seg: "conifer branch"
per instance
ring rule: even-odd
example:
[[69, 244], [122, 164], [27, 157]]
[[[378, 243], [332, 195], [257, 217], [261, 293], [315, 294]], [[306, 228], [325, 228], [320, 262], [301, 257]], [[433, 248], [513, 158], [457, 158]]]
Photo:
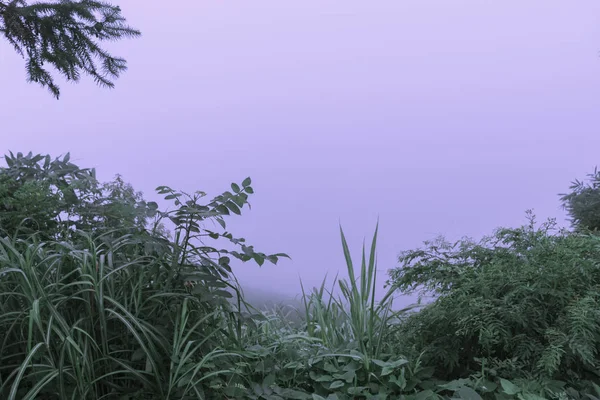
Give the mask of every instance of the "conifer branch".
[[90, 75], [97, 84], [110, 88], [114, 87], [114, 79], [118, 78], [127, 68], [126, 60], [112, 55], [100, 46], [100, 42], [140, 36], [140, 31], [127, 25], [119, 7], [105, 2], [89, 0], [60, 0], [29, 3], [25, 0], [0, 0], [0, 32], [20, 55], [25, 59], [27, 78], [28, 82], [35, 82], [47, 88], [58, 99], [60, 95], [60, 90], [53, 77], [45, 66], [49, 64], [69, 81], [79, 82], [82, 74]]

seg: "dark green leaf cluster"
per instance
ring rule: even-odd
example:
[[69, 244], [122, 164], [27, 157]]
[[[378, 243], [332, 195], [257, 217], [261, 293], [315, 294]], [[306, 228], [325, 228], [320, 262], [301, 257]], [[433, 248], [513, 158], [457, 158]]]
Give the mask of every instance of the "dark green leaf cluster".
[[[0, 237], [0, 399], [126, 398], [131, 399], [205, 399], [220, 398], [221, 389], [212, 385], [211, 380], [223, 376], [231, 380], [236, 374], [235, 366], [244, 347], [244, 331], [250, 322], [243, 312], [244, 302], [232, 273], [230, 255], [238, 260], [275, 263], [286, 254], [265, 255], [230, 233], [203, 229], [205, 223], [215, 219], [225, 229], [225, 219], [231, 209], [238, 215], [253, 191], [249, 177], [240, 185], [232, 184], [233, 193], [227, 191], [206, 204], [198, 203], [205, 193], [186, 194], [161, 186], [158, 191], [175, 202], [176, 210], [160, 211], [157, 203], [146, 201], [119, 177], [113, 182], [102, 184], [97, 181], [93, 170], [81, 169], [70, 162], [70, 155], [52, 160], [49, 156], [12, 154], [6, 156], [7, 167], [0, 170], [0, 218], [4, 237]], [[203, 241], [207, 238], [227, 243], [241, 251], [207, 246]], [[174, 236], [160, 228], [164, 219], [174, 224]]]
[[67, 240], [75, 230], [83, 230], [89, 233], [98, 234], [112, 231], [117, 236], [127, 233], [142, 232], [151, 218], [157, 215], [157, 203], [146, 203], [143, 199], [141, 193], [137, 192], [118, 175], [112, 182], [102, 183], [97, 180], [94, 169], [81, 168], [71, 162], [69, 154], [53, 159], [49, 156], [17, 153], [4, 156], [8, 166], [0, 169], [0, 231], [6, 234], [21, 236], [36, 233], [43, 239], [58, 239]]
[[548, 381], [557, 380], [567, 382], [598, 381], [600, 339], [600, 243], [597, 237], [557, 231], [552, 220], [537, 228], [532, 217], [530, 225], [517, 229], [500, 229], [494, 235], [479, 242], [465, 240], [452, 244], [440, 240], [428, 243], [423, 249], [402, 253], [400, 267], [391, 271], [391, 283], [405, 293], [420, 289], [435, 296], [435, 301], [407, 319], [401, 334], [413, 351], [424, 353], [423, 361], [436, 367], [438, 376], [448, 378], [464, 378], [484, 369], [489, 376]]
[[99, 44], [103, 41], [112, 41], [127, 37], [135, 37], [140, 35], [139, 31], [127, 25], [119, 7], [102, 1], [84, 0], [69, 0], [30, 2], [23, 0], [0, 0], [0, 32], [21, 56], [25, 57], [27, 76], [29, 81], [38, 83], [49, 90], [57, 99], [60, 94], [59, 88], [46, 65], [51, 65], [69, 81], [79, 81], [82, 73], [91, 76], [97, 84], [111, 88], [115, 85], [113, 80], [127, 69], [126, 62], [123, 58], [113, 56]]
[[593, 173], [589, 174], [587, 183], [582, 181], [577, 180], [572, 183], [569, 193], [561, 195], [561, 200], [570, 217], [572, 223], [575, 228], [580, 231], [596, 231], [600, 230], [600, 172], [596, 169]]

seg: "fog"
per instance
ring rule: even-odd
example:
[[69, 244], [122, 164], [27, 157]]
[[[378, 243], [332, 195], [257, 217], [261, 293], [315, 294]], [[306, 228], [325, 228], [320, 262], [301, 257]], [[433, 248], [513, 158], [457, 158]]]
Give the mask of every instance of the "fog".
[[111, 51], [128, 59], [129, 69], [117, 82], [114, 90], [99, 89], [89, 78], [76, 85], [62, 83], [62, 98], [57, 102], [46, 90], [26, 82], [24, 62], [6, 42], [0, 40], [0, 150], [71, 155], [80, 166], [97, 168], [100, 179], [108, 180], [118, 173], [152, 200], [159, 199], [153, 189], [161, 184], [187, 191], [202, 190], [214, 196], [250, 175], [256, 193], [251, 199], [252, 209], [229, 220], [229, 230], [265, 253], [286, 252], [293, 258], [274, 265], [237, 264], [235, 274], [246, 287], [288, 297], [299, 293], [299, 277], [307, 287], [320, 284], [325, 275], [345, 274], [338, 225], [343, 227], [356, 258], [365, 237], [369, 241], [378, 218], [380, 222], [378, 257], [381, 280], [396, 263], [398, 254], [442, 233], [450, 239], [488, 234], [497, 226], [516, 226], [526, 222], [525, 211], [532, 208], [541, 220], [552, 216], [565, 223], [557, 194], [566, 191], [571, 181], [594, 170], [600, 146], [600, 3], [596, 0], [566, 1], [397, 1], [195, 1], [163, 2], [119, 1], [130, 24], [142, 30], [143, 38], [110, 44]]

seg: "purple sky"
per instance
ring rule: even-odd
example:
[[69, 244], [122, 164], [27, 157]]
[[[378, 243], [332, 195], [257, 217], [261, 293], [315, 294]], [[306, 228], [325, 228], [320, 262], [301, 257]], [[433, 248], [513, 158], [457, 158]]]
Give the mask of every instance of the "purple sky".
[[600, 163], [600, 1], [474, 1], [363, 1], [178, 1], [176, 6], [130, 0], [119, 2], [130, 23], [143, 31], [143, 38], [111, 44], [111, 49], [128, 59], [130, 68], [111, 92], [97, 87], [88, 79], [78, 85], [62, 84], [62, 99], [56, 102], [46, 90], [25, 82], [24, 64], [5, 41], [0, 41], [0, 116], [0, 150], [58, 154], [69, 151], [81, 166], [95, 166], [104, 180], [119, 172], [152, 200], [155, 186], [166, 185], [190, 191], [203, 190], [215, 195], [251, 175], [256, 192], [250, 213], [231, 220], [231, 230], [266, 252], [289, 252], [294, 261], [260, 269], [250, 264], [238, 266], [237, 276], [249, 285], [290, 294], [298, 292], [298, 274], [311, 286], [344, 267], [337, 225], [341, 220], [353, 249], [359, 250], [363, 236], [368, 238], [380, 216], [379, 266], [382, 272], [395, 265], [397, 254], [441, 233], [453, 239], [466, 235], [478, 237], [500, 225], [513, 226], [523, 223], [526, 209], [533, 208], [540, 218], [555, 216], [564, 219], [557, 195]]

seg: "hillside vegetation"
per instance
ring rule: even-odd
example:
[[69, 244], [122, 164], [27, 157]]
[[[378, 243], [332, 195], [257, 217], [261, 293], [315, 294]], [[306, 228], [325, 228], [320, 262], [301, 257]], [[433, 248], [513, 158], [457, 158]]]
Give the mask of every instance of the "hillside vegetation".
[[[501, 228], [479, 241], [462, 240], [453, 244], [441, 238], [424, 244], [422, 248], [404, 251], [387, 277], [376, 276], [377, 229], [359, 260], [352, 260], [342, 229], [340, 256], [345, 258], [349, 280], [324, 281], [320, 288], [305, 288], [295, 316], [288, 310], [255, 308], [246, 301], [234, 275], [235, 263], [277, 263], [285, 253], [264, 253], [227, 230], [227, 219], [241, 214], [254, 190], [249, 177], [212, 199], [203, 192], [185, 193], [163, 185], [156, 189], [173, 207], [162, 211], [156, 202], [148, 202], [120, 177], [106, 183], [99, 182], [93, 169], [80, 168], [65, 157], [10, 153], [0, 171], [0, 399], [44, 399], [262, 399], [267, 400], [424, 399], [600, 399], [600, 241], [596, 234], [600, 213], [600, 174], [594, 172], [586, 183], [577, 181], [561, 199], [573, 222], [573, 230], [559, 230], [553, 221], [538, 223], [530, 212], [525, 227]], [[434, 297], [435, 302], [398, 311], [392, 302], [396, 296], [415, 292]], [[374, 290], [381, 279], [387, 281], [387, 294], [378, 302]]]

